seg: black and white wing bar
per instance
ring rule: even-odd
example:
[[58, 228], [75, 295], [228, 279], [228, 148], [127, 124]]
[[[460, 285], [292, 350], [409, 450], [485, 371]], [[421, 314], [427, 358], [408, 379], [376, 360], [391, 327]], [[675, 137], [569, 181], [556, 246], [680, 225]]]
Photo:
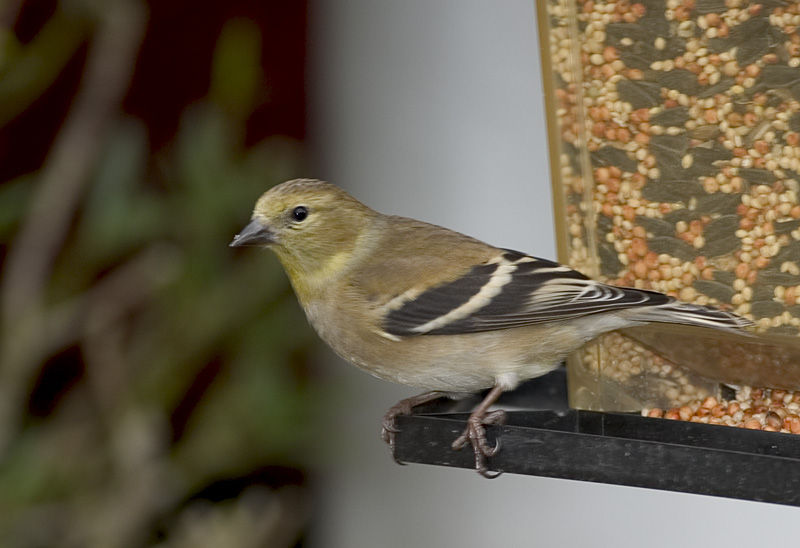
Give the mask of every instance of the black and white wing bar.
[[[717, 322], [724, 318], [729, 326], [742, 327], [729, 319], [738, 317], [722, 311], [678, 302], [658, 292], [610, 286], [590, 279], [576, 271], [554, 262], [529, 256], [515, 251], [505, 250], [502, 254], [487, 263], [475, 266], [461, 278], [421, 292], [409, 292], [389, 302], [383, 327], [386, 333], [393, 336], [410, 336], [424, 334], [451, 334], [477, 332], [516, 327], [552, 321], [566, 320], [591, 314], [631, 308], [667, 306], [686, 313], [686, 323], [697, 323], [698, 310], [709, 316], [708, 323], [713, 327], [721, 327]], [[681, 322], [678, 318], [666, 319], [669, 311], [665, 310], [660, 314], [653, 314], [653, 319], [642, 320]]]

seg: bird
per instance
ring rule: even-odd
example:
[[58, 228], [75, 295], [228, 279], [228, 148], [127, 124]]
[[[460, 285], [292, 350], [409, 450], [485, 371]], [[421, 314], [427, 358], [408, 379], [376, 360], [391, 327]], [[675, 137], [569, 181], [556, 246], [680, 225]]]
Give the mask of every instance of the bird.
[[487, 442], [486, 427], [506, 420], [503, 410], [489, 410], [503, 392], [514, 389], [520, 382], [543, 375], [560, 366], [567, 355], [604, 332], [656, 322], [680, 324], [738, 332], [752, 324], [749, 320], [721, 309], [682, 302], [659, 292], [604, 284], [557, 262], [498, 247], [441, 226], [373, 210], [334, 184], [314, 179], [295, 179], [276, 185], [258, 198], [249, 223], [235, 236], [230, 246], [258, 246], [272, 249], [282, 265], [311, 326], [338, 356], [378, 378], [425, 390], [421, 394], [399, 401], [383, 417], [381, 435], [394, 452], [397, 416], [412, 413], [415, 407], [442, 397], [458, 398], [489, 389], [487, 394], [468, 417], [465, 431], [451, 443], [454, 451], [471, 445], [478, 474], [491, 478], [498, 474], [489, 469], [489, 460], [500, 447]]

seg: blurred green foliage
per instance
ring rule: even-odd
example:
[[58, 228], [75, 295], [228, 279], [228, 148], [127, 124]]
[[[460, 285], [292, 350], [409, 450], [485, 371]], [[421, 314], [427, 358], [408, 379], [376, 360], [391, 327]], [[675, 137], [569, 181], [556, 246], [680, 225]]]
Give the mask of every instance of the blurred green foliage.
[[[187, 109], [172, 144], [153, 155], [142, 122], [114, 111], [97, 164], [92, 166], [71, 227], [54, 259], [40, 311], [50, 339], [29, 350], [35, 364], [22, 375], [4, 375], [18, 384], [7, 389], [47, 400], [46, 412], [21, 417], [0, 455], [0, 537], [2, 546], [293, 546], [301, 536], [308, 510], [308, 494], [302, 485], [250, 487], [224, 497], [226, 502], [214, 505], [192, 496], [222, 479], [242, 477], [271, 466], [306, 467], [313, 409], [321, 394], [305, 371], [313, 339], [275, 258], [263, 251], [229, 249], [228, 242], [245, 223], [256, 197], [271, 185], [297, 175], [303, 158], [299, 143], [277, 136], [245, 147], [246, 118], [268, 95], [260, 68], [261, 42], [258, 27], [246, 19], [230, 20], [218, 38], [208, 98]], [[80, 17], [59, 8], [33, 41], [24, 47], [9, 38], [8, 28], [0, 32], [0, 125], [23, 111], [48, 87], [78, 45], [93, 35], [96, 15]], [[42, 185], [39, 172], [0, 185], [0, 237], [11, 250]], [[47, 397], [46, 383], [66, 377], [69, 382]]]
[[216, 49], [212, 67], [212, 78], [210, 96], [214, 102], [238, 118], [246, 117], [260, 101], [266, 99], [266, 84], [260, 69], [261, 38], [259, 29], [253, 22], [242, 18], [229, 20], [223, 29]]
[[0, 125], [6, 123], [22, 112], [44, 93], [87, 37], [91, 29], [93, 14], [92, 10], [82, 9], [81, 2], [67, 2], [66, 10], [59, 7], [30, 44], [22, 47], [8, 29], [0, 29], [0, 120]]

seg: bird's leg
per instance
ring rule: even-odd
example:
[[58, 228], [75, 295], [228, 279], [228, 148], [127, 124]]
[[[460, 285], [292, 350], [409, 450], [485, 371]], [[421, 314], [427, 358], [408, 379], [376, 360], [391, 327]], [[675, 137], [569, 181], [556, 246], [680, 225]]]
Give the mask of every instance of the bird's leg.
[[447, 395], [447, 393], [440, 391], [430, 391], [412, 397], [401, 400], [389, 409], [384, 416], [382, 422], [382, 430], [381, 437], [390, 447], [394, 457], [395, 439], [395, 434], [399, 431], [396, 426], [396, 417], [400, 415], [410, 415], [415, 407], [429, 402]]
[[475, 458], [475, 469], [484, 477], [493, 479], [500, 475], [499, 473], [490, 473], [486, 461], [488, 457], [494, 456], [500, 448], [499, 439], [494, 447], [489, 446], [486, 436], [485, 426], [504, 423], [506, 416], [504, 411], [500, 410], [488, 412], [489, 407], [495, 402], [504, 391], [504, 386], [496, 385], [470, 415], [467, 421], [467, 427], [462, 435], [457, 438], [452, 444], [453, 450], [459, 450], [470, 443], [473, 449]]

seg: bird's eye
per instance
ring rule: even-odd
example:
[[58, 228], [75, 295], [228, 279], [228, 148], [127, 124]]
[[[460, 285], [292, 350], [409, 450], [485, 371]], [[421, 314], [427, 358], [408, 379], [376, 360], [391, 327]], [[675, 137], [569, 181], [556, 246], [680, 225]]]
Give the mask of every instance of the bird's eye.
[[295, 221], [303, 221], [308, 215], [308, 209], [304, 206], [296, 206], [292, 212], [292, 216]]

